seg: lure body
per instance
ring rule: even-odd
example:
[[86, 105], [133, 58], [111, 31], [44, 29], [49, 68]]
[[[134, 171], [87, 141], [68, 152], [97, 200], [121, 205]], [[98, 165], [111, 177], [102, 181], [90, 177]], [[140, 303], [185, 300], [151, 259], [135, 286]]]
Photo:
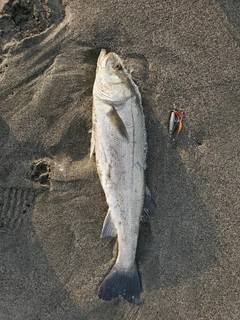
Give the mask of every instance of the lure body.
[[182, 116], [180, 112], [175, 109], [173, 109], [170, 116], [169, 127], [169, 133], [172, 134], [174, 139], [176, 138], [181, 131], [182, 129]]

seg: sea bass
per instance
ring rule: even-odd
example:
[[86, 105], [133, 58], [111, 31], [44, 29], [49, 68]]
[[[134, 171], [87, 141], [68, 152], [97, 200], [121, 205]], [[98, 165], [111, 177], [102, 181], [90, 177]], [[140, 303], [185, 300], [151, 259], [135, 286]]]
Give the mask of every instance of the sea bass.
[[116, 53], [111, 52], [107, 54], [106, 50], [102, 48], [97, 63], [96, 76], [93, 89], [93, 110], [92, 127], [91, 148], [90, 157], [95, 152], [98, 173], [106, 198], [109, 208], [103, 226], [101, 237], [112, 236], [117, 236], [118, 244], [118, 256], [115, 264], [100, 286], [98, 296], [104, 300], [110, 300], [121, 294], [130, 303], [140, 303], [141, 284], [135, 260], [140, 220], [143, 213], [148, 216], [156, 209], [156, 205], [150, 194], [149, 189], [145, 186], [144, 177], [144, 171], [146, 167], [146, 159], [147, 145], [145, 123], [140, 93], [131, 76], [125, 68], [121, 59]]

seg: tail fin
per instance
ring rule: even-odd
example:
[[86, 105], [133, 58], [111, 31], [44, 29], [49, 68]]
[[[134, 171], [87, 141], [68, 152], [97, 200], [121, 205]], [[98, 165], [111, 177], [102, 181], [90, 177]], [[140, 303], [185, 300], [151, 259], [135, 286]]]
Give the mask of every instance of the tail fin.
[[117, 296], [122, 295], [128, 302], [137, 304], [141, 303], [140, 297], [141, 289], [140, 279], [137, 268], [135, 264], [133, 270], [125, 272], [117, 268], [116, 264], [104, 280], [99, 289], [98, 295], [100, 299], [106, 300], [110, 300], [117, 297]]

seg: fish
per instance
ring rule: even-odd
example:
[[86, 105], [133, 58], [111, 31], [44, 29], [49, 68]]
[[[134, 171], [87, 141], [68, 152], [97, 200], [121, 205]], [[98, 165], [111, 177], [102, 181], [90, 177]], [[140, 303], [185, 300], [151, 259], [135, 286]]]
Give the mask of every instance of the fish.
[[108, 236], [117, 237], [118, 247], [118, 254], [114, 265], [103, 281], [98, 291], [98, 298], [105, 300], [112, 300], [120, 295], [129, 302], [136, 304], [141, 303], [140, 296], [142, 291], [140, 278], [135, 258], [138, 240], [140, 220], [151, 216], [156, 210], [156, 204], [145, 182], [144, 174], [146, 167], [147, 141], [145, 122], [140, 92], [131, 75], [124, 66], [120, 57], [115, 53], [102, 49], [97, 60], [96, 74], [93, 89], [92, 132], [91, 140], [90, 157], [95, 154], [97, 170], [108, 206], [108, 210], [103, 225], [101, 235], [102, 239]]
[[171, 112], [170, 116], [169, 125], [169, 133], [172, 134], [174, 141], [180, 132], [181, 132], [182, 128], [182, 115], [178, 110], [174, 109]]

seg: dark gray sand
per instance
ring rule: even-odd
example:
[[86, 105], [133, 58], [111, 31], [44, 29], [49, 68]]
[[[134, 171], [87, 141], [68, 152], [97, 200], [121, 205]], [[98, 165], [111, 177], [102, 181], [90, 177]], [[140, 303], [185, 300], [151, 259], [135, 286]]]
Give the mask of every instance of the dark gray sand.
[[[240, 319], [240, 289], [239, 177], [240, 41], [240, 2], [232, 0], [210, 0], [128, 1], [66, 0], [39, 1], [10, 0], [0, 2], [0, 34], [1, 38], [0, 61], [0, 304], [0, 320], [150, 319], [177, 320], [227, 320]], [[124, 60], [142, 93], [149, 145], [146, 179], [158, 205], [157, 215], [141, 225], [137, 258], [143, 289], [141, 306], [132, 305], [120, 298], [110, 302], [100, 301], [97, 296], [98, 286], [113, 264], [115, 239], [99, 239], [107, 207], [97, 174], [94, 161], [89, 159], [92, 98], [92, 91], [97, 57], [101, 48], [117, 52]], [[170, 111], [175, 106], [183, 113], [183, 130], [174, 143], [168, 133], [168, 122]]]

